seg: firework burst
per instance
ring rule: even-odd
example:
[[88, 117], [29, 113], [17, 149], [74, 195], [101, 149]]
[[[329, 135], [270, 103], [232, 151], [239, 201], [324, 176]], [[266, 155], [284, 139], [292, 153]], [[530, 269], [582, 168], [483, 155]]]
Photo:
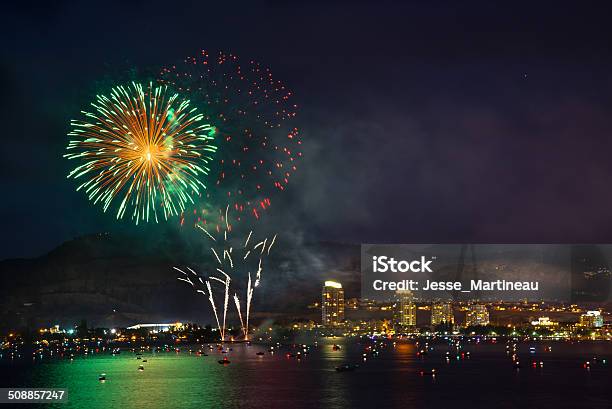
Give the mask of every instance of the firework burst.
[[137, 224], [141, 221], [158, 220], [158, 210], [166, 220], [169, 216], [182, 214], [188, 203], [194, 203], [193, 198], [201, 195], [206, 186], [202, 179], [210, 171], [210, 163], [216, 148], [213, 144], [215, 128], [205, 122], [205, 116], [177, 94], [168, 92], [167, 86], [148, 85], [144, 87], [136, 83], [126, 86], [119, 86], [112, 89], [109, 95], [98, 95], [92, 104], [93, 112], [82, 112], [86, 119], [71, 121], [70, 140], [64, 157], [81, 163], [69, 173], [68, 178], [85, 180], [77, 187], [77, 191], [83, 190], [94, 204], [100, 203], [105, 213], [113, 203], [119, 203], [116, 215], [120, 220], [127, 212]]
[[[301, 136], [294, 123], [297, 111], [292, 92], [280, 81], [275, 78], [269, 69], [253, 61], [242, 61], [235, 55], [221, 52], [213, 54], [203, 50], [198, 56], [186, 58], [183, 62], [162, 69], [159, 79], [161, 83], [170, 84], [180, 91], [189, 94], [192, 100], [202, 106], [207, 119], [218, 125], [220, 151], [215, 160], [211, 175], [215, 177], [217, 186], [214, 193], [206, 192], [204, 205], [200, 203], [183, 216], [196, 223], [216, 218], [217, 210], [224, 209], [227, 204], [238, 214], [237, 221], [245, 212], [257, 218], [270, 206], [272, 193], [285, 190], [301, 156]], [[208, 206], [211, 202], [217, 205]]]

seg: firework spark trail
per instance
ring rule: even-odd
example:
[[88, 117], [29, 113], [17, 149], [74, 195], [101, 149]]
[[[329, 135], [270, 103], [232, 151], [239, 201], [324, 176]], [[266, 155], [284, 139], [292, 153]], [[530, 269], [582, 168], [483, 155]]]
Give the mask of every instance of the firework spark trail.
[[231, 257], [230, 251], [224, 250], [224, 256], [223, 258], [225, 259], [227, 254], [227, 257], [230, 263], [230, 266], [233, 270], [233, 261]]
[[208, 290], [209, 298], [215, 317], [217, 324], [217, 326], [220, 332], [221, 336], [221, 340], [223, 343], [224, 339], [224, 328], [221, 327], [216, 307], [213, 296], [211, 285], [209, 280], [206, 281], [206, 286]]
[[221, 266], [223, 264], [220, 259], [217, 253], [214, 248], [211, 247], [211, 249], [216, 259]]
[[260, 242], [256, 245], [255, 245], [253, 249], [257, 249], [259, 246], [264, 245], [265, 248], [265, 241], [262, 241]]
[[164, 219], [181, 214], [189, 203], [194, 203], [194, 198], [207, 188], [200, 177], [208, 174], [216, 146], [212, 145], [215, 129], [212, 125], [202, 123], [204, 116], [191, 106], [189, 101], [181, 99], [178, 94], [167, 95], [167, 86], [155, 86], [151, 83], [146, 87], [133, 82], [130, 86], [120, 86], [112, 88], [109, 95], [98, 95], [92, 105], [94, 112], [81, 111], [86, 119], [71, 121], [72, 130], [68, 134], [71, 138], [66, 149], [70, 152], [62, 156], [70, 160], [76, 160], [81, 163], [68, 174], [68, 178], [86, 179], [77, 187], [77, 191], [84, 190], [91, 202], [101, 204], [105, 213], [118, 198], [117, 219], [122, 219], [127, 211], [135, 222], [159, 221], [158, 210], [162, 211]]
[[192, 281], [188, 279], [185, 279], [178, 277], [177, 280], [183, 281], [188, 283], [193, 286], [194, 285]]
[[270, 251], [275, 242], [277, 236], [276, 233], [273, 237], [273, 238], [268, 248], [267, 254], [269, 255], [270, 253]]
[[203, 231], [208, 237], [214, 241], [216, 241], [216, 239], [204, 228], [198, 224], [196, 227]]
[[226, 327], [226, 322], [228, 306], [229, 298], [229, 289], [231, 280], [230, 276], [220, 269], [218, 267], [217, 270], [225, 276], [225, 280], [217, 277], [209, 277], [212, 279], [224, 284], [225, 291], [224, 296], [224, 304], [223, 319], [223, 323], [222, 327], [223, 329], [223, 333], [222, 340], [225, 340], [224, 336]]
[[251, 302], [253, 294], [253, 288], [251, 285], [251, 275], [249, 271], [248, 278], [247, 290], [246, 311], [246, 315], [245, 336], [245, 341], [248, 337], [249, 320], [250, 312]]
[[226, 206], [225, 215], [226, 232], [226, 234], [229, 229], [228, 214], [229, 208], [229, 204]]
[[245, 327], [241, 311], [240, 301], [236, 293], [235, 292], [234, 297], [235, 304], [238, 312], [240, 322], [244, 335], [245, 339], [247, 339], [248, 335], [248, 329]]
[[182, 270], [177, 267], [173, 267], [173, 269], [174, 269], [185, 275], [187, 275], [187, 273], [186, 273]]
[[188, 277], [186, 278], [177, 277], [177, 280], [183, 281], [189, 283], [193, 288], [194, 284], [189, 278], [187, 274], [188, 273], [186, 273], [180, 269], [176, 267], [172, 267], [176, 270], [180, 272], [186, 276]]
[[257, 273], [256, 276], [255, 286], [256, 288], [259, 284], [261, 279], [261, 274], [263, 270], [261, 265], [262, 261], [261, 257], [259, 260]]

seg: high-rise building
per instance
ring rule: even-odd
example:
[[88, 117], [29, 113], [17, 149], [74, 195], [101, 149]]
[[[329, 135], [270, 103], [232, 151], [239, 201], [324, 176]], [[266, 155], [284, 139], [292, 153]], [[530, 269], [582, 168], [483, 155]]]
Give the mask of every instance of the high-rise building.
[[586, 314], [581, 314], [579, 324], [582, 326], [590, 328], [598, 328], [603, 326], [603, 318], [600, 311], [594, 310], [596, 311], [587, 311]]
[[489, 313], [485, 305], [481, 304], [473, 304], [467, 307], [466, 317], [465, 326], [485, 326], [489, 324]]
[[338, 326], [344, 319], [345, 302], [344, 295], [344, 291], [340, 283], [333, 281], [325, 281], [322, 292], [322, 323], [326, 326]]
[[435, 326], [442, 324], [454, 324], [454, 317], [452, 304], [450, 302], [446, 303], [437, 303], [432, 305], [431, 312], [431, 325]]
[[396, 323], [400, 326], [404, 328], [411, 327], [416, 327], [417, 324], [416, 319], [416, 303], [415, 305], [412, 292], [407, 290], [396, 291], [396, 296], [397, 298], [395, 316], [396, 314]]

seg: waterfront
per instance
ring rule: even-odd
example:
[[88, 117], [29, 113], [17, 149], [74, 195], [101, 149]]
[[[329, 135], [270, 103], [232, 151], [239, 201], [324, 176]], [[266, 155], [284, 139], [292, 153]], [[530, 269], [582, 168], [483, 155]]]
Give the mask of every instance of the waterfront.
[[[226, 354], [231, 361], [230, 365], [221, 365], [217, 362], [224, 354], [216, 350], [205, 349], [208, 357], [190, 353], [183, 347], [180, 352], [144, 352], [140, 360], [129, 350], [113, 357], [108, 353], [64, 359], [46, 359], [30, 365], [20, 361], [2, 363], [3, 386], [69, 388], [69, 403], [57, 404], [57, 408], [165, 408], [314, 408], [396, 407], [409, 408], [487, 407], [510, 408], [536, 407], [541, 408], [609, 408], [612, 403], [609, 387], [611, 366], [602, 359], [609, 360], [612, 350], [609, 342], [522, 342], [517, 344], [517, 354], [522, 364], [520, 370], [513, 367], [508, 347], [513, 344], [463, 341], [459, 351], [445, 343], [431, 343], [427, 355], [416, 355], [424, 346], [424, 342], [386, 341], [374, 343], [363, 339], [327, 338], [309, 348], [309, 353], [291, 357], [286, 353], [296, 353], [304, 348], [282, 347], [272, 356], [263, 345], [235, 344]], [[343, 363], [357, 363], [361, 366], [353, 372], [339, 372], [334, 369]], [[100, 373], [108, 374], [105, 382], [97, 381]], [[590, 361], [590, 368], [582, 367], [585, 361]], [[436, 376], [427, 376], [434, 368]], [[145, 371], [137, 371], [142, 363]], [[255, 352], [266, 352], [262, 357]], [[331, 347], [335, 342], [339, 349]]]

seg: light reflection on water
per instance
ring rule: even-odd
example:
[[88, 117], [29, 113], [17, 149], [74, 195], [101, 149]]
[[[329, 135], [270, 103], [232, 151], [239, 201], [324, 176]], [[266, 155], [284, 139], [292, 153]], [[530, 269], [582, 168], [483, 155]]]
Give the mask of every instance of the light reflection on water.
[[[3, 386], [64, 387], [70, 390], [70, 403], [54, 405], [58, 408], [242, 408], [271, 409], [391, 407], [396, 408], [489, 408], [492, 404], [505, 408], [521, 408], [535, 406], [542, 408], [609, 408], [612, 404], [609, 393], [610, 367], [585, 371], [580, 364], [582, 357], [605, 356], [612, 357], [610, 344], [555, 345], [551, 354], [538, 351], [537, 359], [545, 360], [544, 368], [533, 369], [528, 365], [517, 372], [511, 366], [503, 345], [467, 345], [464, 350], [472, 353], [472, 359], [448, 362], [444, 359], [448, 346], [439, 344], [426, 356], [417, 358], [414, 344], [387, 342], [377, 358], [369, 356], [363, 363], [362, 355], [370, 344], [364, 341], [337, 338], [324, 340], [301, 360], [286, 357], [286, 349], [259, 357], [254, 353], [267, 350], [262, 346], [235, 345], [228, 354], [231, 364], [224, 366], [216, 362], [223, 357], [216, 349], [203, 358], [185, 353], [144, 353], [145, 364], [128, 351], [116, 356], [104, 355], [68, 360], [48, 360], [28, 368], [2, 365]], [[335, 367], [345, 363], [360, 363], [360, 368], [354, 372], [336, 372]], [[437, 377], [419, 376], [419, 371], [437, 369]], [[526, 346], [521, 346], [524, 359], [531, 359]], [[107, 381], [103, 383], [97, 380], [100, 373], [107, 373]], [[137, 370], [140, 363], [146, 367], [142, 373]], [[337, 344], [342, 348], [334, 350], [332, 344]]]

